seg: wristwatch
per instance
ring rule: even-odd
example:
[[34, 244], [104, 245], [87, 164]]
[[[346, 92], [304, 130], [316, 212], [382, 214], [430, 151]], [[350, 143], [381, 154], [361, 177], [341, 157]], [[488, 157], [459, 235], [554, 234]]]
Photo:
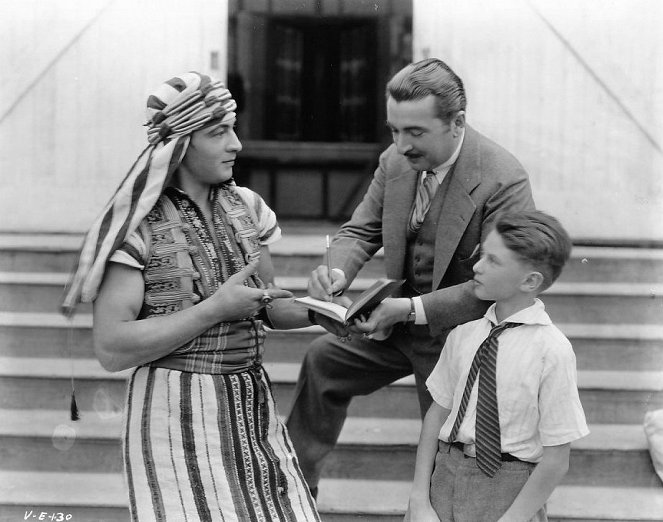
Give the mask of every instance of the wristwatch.
[[416, 319], [416, 312], [414, 303], [413, 298], [410, 298], [410, 309], [407, 317], [407, 321], [405, 322], [410, 322], [414, 323]]

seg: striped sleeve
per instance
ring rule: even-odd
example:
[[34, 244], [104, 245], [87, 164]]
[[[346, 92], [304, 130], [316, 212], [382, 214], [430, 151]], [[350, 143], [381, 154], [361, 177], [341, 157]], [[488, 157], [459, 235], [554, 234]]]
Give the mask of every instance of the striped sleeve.
[[246, 187], [236, 186], [237, 191], [246, 205], [257, 219], [256, 224], [261, 245], [268, 245], [278, 241], [281, 237], [281, 230], [274, 212], [265, 202], [260, 195]]
[[143, 270], [147, 261], [147, 246], [141, 234], [141, 228], [136, 229], [128, 238], [112, 255], [108, 261], [114, 262]]

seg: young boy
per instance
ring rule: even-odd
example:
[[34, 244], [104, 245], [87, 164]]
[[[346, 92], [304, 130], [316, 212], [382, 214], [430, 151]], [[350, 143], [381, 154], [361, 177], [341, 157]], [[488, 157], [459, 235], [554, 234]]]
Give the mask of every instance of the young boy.
[[569, 468], [570, 443], [589, 433], [577, 388], [575, 355], [567, 338], [554, 326], [537, 296], [555, 281], [570, 255], [572, 241], [557, 219], [538, 211], [502, 214], [484, 241], [480, 259], [474, 266], [475, 293], [480, 299], [495, 301], [483, 318], [456, 327], [449, 335], [437, 364], [426, 383], [434, 401], [424, 420], [417, 453], [415, 475], [406, 519], [413, 521], [454, 521], [458, 522], [547, 520], [544, 505]]

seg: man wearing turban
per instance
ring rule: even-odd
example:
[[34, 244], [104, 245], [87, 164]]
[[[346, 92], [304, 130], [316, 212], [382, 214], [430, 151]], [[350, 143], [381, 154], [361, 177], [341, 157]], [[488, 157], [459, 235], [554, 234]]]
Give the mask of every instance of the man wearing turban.
[[132, 520], [319, 520], [314, 502], [304, 481], [286, 429], [278, 416], [267, 376], [262, 366], [264, 323], [285, 329], [310, 325], [306, 309], [292, 304], [292, 293], [273, 287], [273, 270], [268, 246], [282, 235], [274, 214], [259, 195], [234, 183], [231, 170], [242, 146], [234, 131], [236, 103], [222, 83], [192, 71], [163, 83], [147, 101], [148, 144], [85, 237], [78, 265], [63, 300], [63, 311], [70, 316], [80, 301], [94, 301], [94, 351], [104, 367], [113, 372], [135, 367], [128, 383], [122, 446]]

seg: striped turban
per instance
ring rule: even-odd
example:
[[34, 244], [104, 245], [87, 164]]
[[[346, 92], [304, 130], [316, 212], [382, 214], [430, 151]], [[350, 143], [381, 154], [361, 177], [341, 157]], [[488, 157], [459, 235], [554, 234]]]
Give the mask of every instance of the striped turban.
[[61, 307], [64, 314], [69, 316], [73, 314], [78, 303], [93, 301], [96, 297], [109, 258], [136, 229], [155, 204], [184, 157], [190, 140], [190, 134], [210, 123], [229, 123], [235, 119], [236, 102], [232, 98], [230, 91], [219, 81], [197, 72], [190, 72], [170, 79], [149, 96], [147, 103], [147, 135], [149, 145], [140, 155], [112, 197], [86, 234], [81, 249], [77, 266], [67, 286]]

